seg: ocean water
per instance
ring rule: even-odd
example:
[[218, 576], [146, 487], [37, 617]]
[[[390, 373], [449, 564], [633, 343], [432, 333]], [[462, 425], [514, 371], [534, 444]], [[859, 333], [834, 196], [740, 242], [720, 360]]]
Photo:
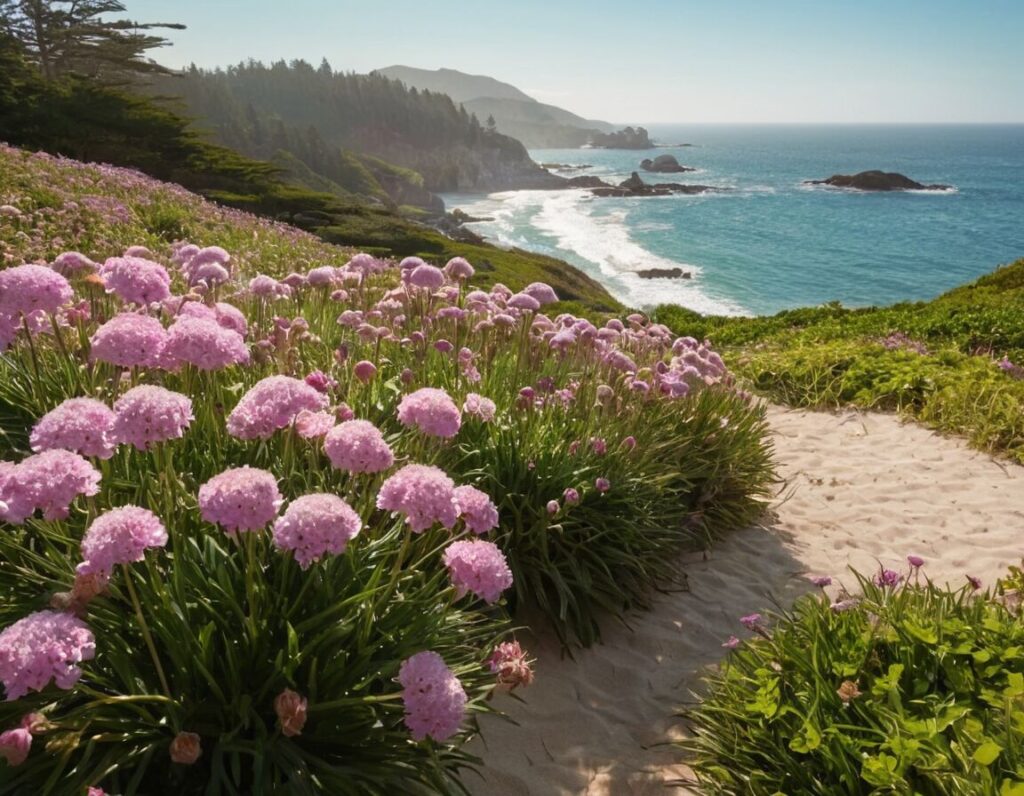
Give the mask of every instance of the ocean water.
[[[567, 175], [594, 174], [614, 183], [626, 178], [644, 158], [667, 152], [697, 172], [657, 175], [640, 172], [645, 181], [696, 183], [728, 188], [728, 192], [706, 195], [633, 198], [595, 198], [585, 190], [508, 192], [488, 195], [446, 195], [446, 205], [489, 220], [469, 226], [495, 243], [554, 255], [578, 265], [631, 307], [649, 307], [662, 302], [674, 302], [705, 313], [760, 314], [837, 300], [850, 307], [929, 298], [1024, 255], [1024, 125], [795, 126], [791, 125], [650, 126], [652, 138], [667, 144], [690, 143], [694, 146], [643, 151], [599, 150], [534, 150], [535, 161], [590, 165]], [[923, 184], [951, 184], [948, 192], [871, 193], [804, 185], [802, 181], [869, 169], [901, 172]], [[692, 273], [692, 279], [640, 279], [636, 270], [676, 265]]]

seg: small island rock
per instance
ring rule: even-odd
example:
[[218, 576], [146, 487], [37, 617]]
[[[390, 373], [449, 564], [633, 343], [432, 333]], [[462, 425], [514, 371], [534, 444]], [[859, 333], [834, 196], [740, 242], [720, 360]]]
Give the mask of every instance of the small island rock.
[[673, 155], [669, 154], [663, 154], [651, 159], [647, 158], [642, 161], [640, 165], [644, 171], [658, 173], [679, 173], [693, 171], [697, 169], [681, 165]]
[[848, 188], [865, 191], [942, 190], [948, 190], [951, 186], [938, 184], [927, 185], [915, 181], [900, 173], [870, 170], [851, 175], [836, 174], [824, 180], [807, 180], [805, 184], [818, 185], [822, 184], [834, 187]]

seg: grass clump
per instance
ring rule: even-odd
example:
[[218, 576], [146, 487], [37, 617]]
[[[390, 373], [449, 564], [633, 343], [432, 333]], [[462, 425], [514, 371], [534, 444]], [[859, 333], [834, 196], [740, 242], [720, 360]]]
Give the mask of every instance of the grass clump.
[[831, 408], [847, 405], [905, 413], [939, 430], [967, 437], [974, 446], [1024, 462], [1024, 324], [1024, 263], [1023, 259], [928, 302], [900, 304], [882, 308], [848, 309], [836, 304], [786, 311], [770, 317], [744, 318], [705, 318], [677, 307], [660, 307], [654, 316], [672, 328], [707, 337], [721, 349], [733, 368], [760, 393], [788, 405], [812, 408]]
[[1019, 611], [1020, 572], [995, 590], [981, 593], [971, 581], [959, 589], [939, 588], [913, 566], [906, 578], [886, 570], [871, 578], [856, 575], [861, 598], [842, 595], [835, 602], [824, 593], [802, 597], [791, 610], [774, 616], [770, 626], [755, 615], [745, 620], [757, 634], [734, 650], [720, 670], [708, 679], [709, 693], [698, 708], [686, 714], [696, 735], [684, 743], [703, 792], [711, 794], [914, 794], [933, 796], [1024, 793], [1024, 633]]

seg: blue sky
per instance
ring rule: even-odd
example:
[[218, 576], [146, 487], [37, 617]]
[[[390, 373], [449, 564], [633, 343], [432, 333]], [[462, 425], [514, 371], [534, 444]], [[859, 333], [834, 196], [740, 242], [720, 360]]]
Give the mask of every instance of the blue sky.
[[171, 65], [221, 66], [251, 57], [263, 60], [303, 58], [316, 64], [325, 56], [337, 70], [363, 72], [397, 63], [432, 69], [443, 66], [506, 80], [538, 98], [587, 116], [621, 122], [1024, 122], [1024, 0], [648, 0], [640, 4], [623, 0], [518, 0], [355, 2], [344, 0], [125, 0], [131, 17], [144, 21], [170, 21], [186, 23], [188, 30], [171, 32], [174, 46], [158, 52], [158, 60]]

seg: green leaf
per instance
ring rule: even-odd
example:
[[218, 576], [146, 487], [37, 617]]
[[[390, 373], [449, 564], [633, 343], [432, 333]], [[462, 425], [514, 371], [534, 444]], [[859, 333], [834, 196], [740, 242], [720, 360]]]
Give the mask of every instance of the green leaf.
[[1003, 750], [1002, 747], [993, 741], [990, 740], [985, 742], [976, 749], [972, 757], [975, 762], [984, 766], [989, 766], [997, 759]]

